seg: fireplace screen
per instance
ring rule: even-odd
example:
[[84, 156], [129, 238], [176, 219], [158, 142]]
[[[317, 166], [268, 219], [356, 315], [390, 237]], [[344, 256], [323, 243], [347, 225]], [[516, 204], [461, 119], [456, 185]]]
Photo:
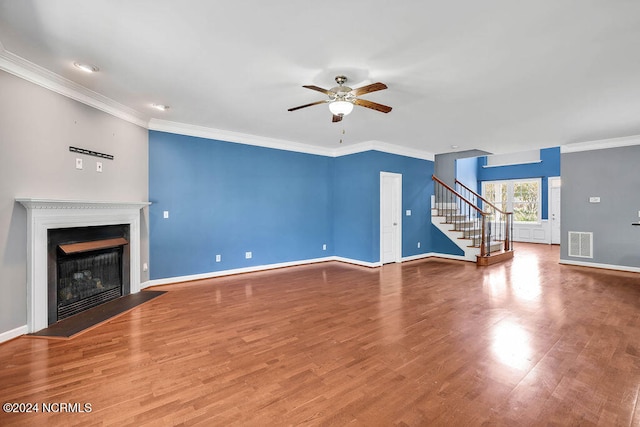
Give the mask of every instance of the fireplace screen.
[[58, 320], [62, 319], [118, 297], [122, 295], [122, 246], [103, 250], [84, 252], [68, 256], [59, 256], [58, 261], [58, 282], [57, 296]]

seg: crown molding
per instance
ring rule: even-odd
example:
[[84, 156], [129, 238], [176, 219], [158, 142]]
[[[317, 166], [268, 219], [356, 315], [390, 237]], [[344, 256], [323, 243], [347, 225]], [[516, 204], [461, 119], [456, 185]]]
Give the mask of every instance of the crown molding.
[[201, 126], [157, 119], [150, 119], [147, 129], [159, 131], [222, 141], [263, 147], [325, 156], [331, 156], [331, 150], [321, 147], [314, 146], [281, 139], [272, 138]]
[[332, 151], [331, 156], [334, 157], [338, 157], [369, 151], [377, 151], [425, 160], [434, 161], [436, 156], [430, 152], [410, 148], [375, 140], [371, 140], [347, 146], [341, 147]]
[[91, 90], [44, 68], [6, 50], [0, 42], [0, 69], [28, 81], [72, 99], [134, 124], [146, 128], [148, 119], [138, 112], [105, 96]]
[[433, 161], [435, 157], [432, 153], [407, 148], [379, 141], [368, 141], [335, 149], [331, 149], [283, 140], [217, 129], [206, 127], [156, 119], [150, 119], [148, 129], [152, 130], [216, 140], [290, 151], [333, 157], [338, 157], [373, 150]]
[[426, 160], [434, 161], [434, 154], [424, 151], [400, 146], [380, 141], [368, 141], [338, 148], [327, 148], [285, 140], [206, 127], [201, 126], [150, 118], [135, 110], [61, 76], [6, 50], [0, 41], [0, 69], [30, 82], [104, 112], [144, 128], [152, 130], [243, 144], [303, 153], [333, 157], [338, 157], [373, 150]]
[[567, 144], [561, 146], [561, 153], [570, 153], [614, 148], [640, 145], [640, 135], [631, 135], [633, 136], [622, 137], [575, 143]]

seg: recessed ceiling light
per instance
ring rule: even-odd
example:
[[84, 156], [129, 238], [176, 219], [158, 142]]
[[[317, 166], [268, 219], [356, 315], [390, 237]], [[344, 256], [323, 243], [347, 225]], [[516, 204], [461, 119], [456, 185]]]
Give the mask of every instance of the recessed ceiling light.
[[157, 104], [153, 103], [155, 104], [152, 104], [152, 107], [156, 109], [161, 111], [165, 111], [169, 109], [170, 107], [167, 105]]
[[74, 66], [79, 69], [85, 72], [90, 73], [94, 73], [99, 71], [99, 67], [89, 64], [82, 63], [78, 62], [74, 62]]

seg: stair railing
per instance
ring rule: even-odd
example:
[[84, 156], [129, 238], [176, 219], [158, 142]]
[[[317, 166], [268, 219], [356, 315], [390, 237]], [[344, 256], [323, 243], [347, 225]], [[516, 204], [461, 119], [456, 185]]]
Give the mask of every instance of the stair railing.
[[490, 224], [488, 225], [488, 215], [475, 203], [468, 200], [461, 194], [442, 181], [434, 175], [431, 177], [434, 182], [434, 192], [435, 204], [434, 208], [438, 210], [438, 215], [446, 217], [446, 222], [454, 225], [454, 230], [463, 230], [463, 236], [467, 238], [471, 238], [475, 245], [476, 239], [479, 237], [475, 234], [475, 230], [480, 230], [480, 256], [483, 257], [489, 255], [491, 251], [490, 245], [491, 239], [486, 240], [488, 235], [490, 238]]
[[489, 215], [489, 228], [494, 230], [494, 240], [504, 241], [504, 250], [508, 251], [513, 249], [513, 213], [504, 211], [498, 208], [492, 203], [479, 194], [456, 179], [455, 182], [456, 186], [456, 190], [475, 205], [479, 207]]

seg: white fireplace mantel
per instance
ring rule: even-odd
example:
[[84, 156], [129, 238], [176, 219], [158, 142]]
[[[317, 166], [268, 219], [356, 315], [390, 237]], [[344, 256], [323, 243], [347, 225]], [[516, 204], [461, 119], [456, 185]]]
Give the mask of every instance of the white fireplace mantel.
[[140, 210], [151, 204], [147, 202], [124, 202], [17, 198], [16, 201], [22, 204], [27, 210], [27, 322], [28, 332], [36, 332], [48, 326], [48, 285], [47, 246], [49, 229], [92, 226], [129, 224], [130, 266], [130, 293], [140, 292]]

